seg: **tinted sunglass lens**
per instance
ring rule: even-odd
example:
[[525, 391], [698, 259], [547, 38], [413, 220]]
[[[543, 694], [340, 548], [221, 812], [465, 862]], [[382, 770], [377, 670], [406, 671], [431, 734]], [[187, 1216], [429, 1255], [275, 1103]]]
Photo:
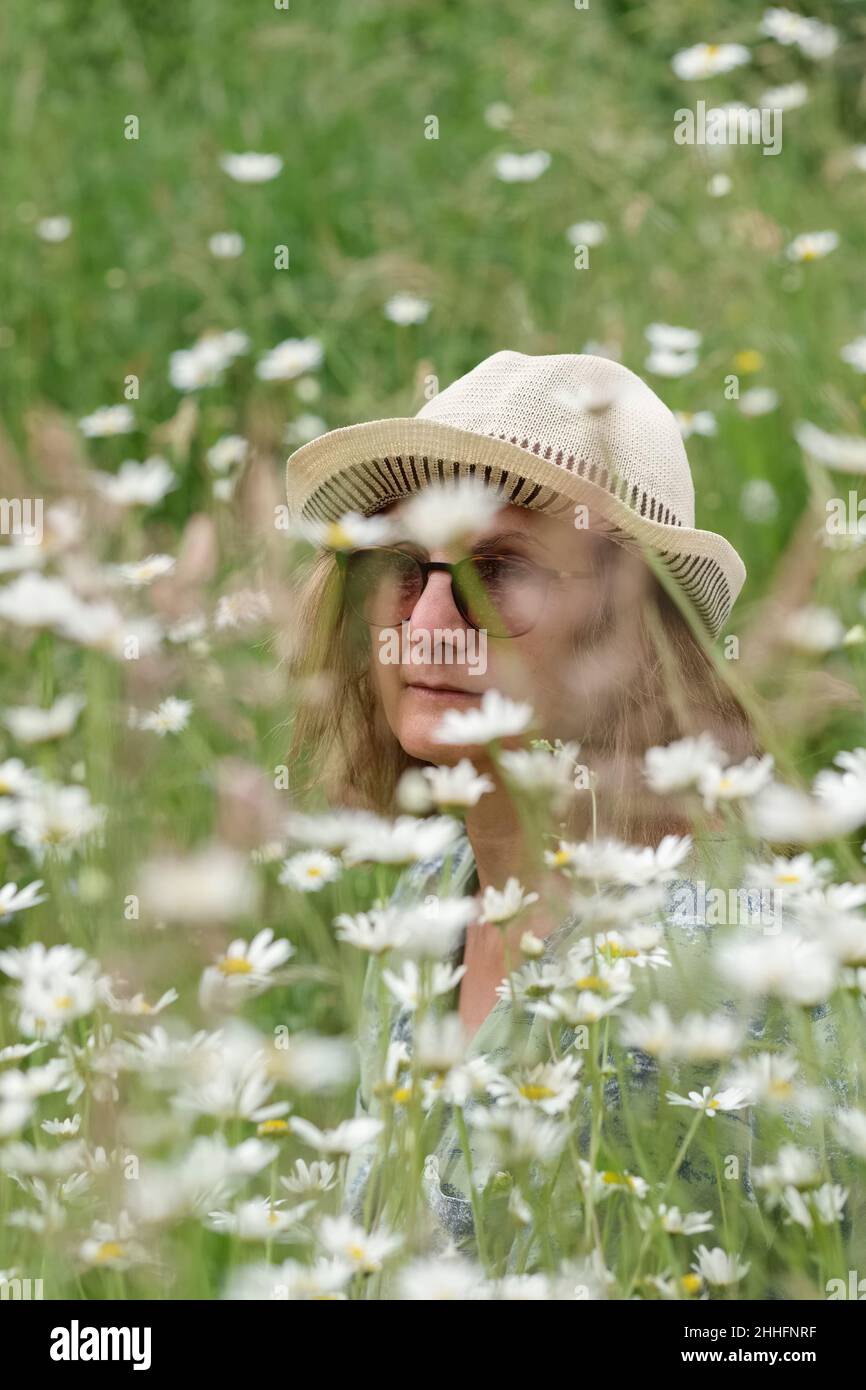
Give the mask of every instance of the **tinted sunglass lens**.
[[546, 595], [545, 579], [534, 566], [519, 559], [505, 556], [479, 556], [467, 561], [460, 568], [460, 586], [464, 615], [477, 628], [486, 630], [491, 637], [517, 637], [530, 630], [539, 617]]
[[421, 592], [422, 580], [420, 568], [412, 556], [399, 550], [371, 550], [353, 552], [348, 561], [346, 595], [348, 604], [354, 613], [369, 625], [379, 627], [398, 625], [409, 616]]

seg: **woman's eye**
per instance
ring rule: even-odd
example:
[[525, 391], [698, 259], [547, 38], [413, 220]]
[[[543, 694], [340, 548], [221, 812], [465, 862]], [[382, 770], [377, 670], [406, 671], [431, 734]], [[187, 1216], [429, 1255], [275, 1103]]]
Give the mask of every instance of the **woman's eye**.
[[528, 574], [529, 568], [526, 563], [516, 557], [500, 556], [484, 556], [475, 560], [475, 569], [479, 579], [487, 586], [499, 585], [520, 580]]

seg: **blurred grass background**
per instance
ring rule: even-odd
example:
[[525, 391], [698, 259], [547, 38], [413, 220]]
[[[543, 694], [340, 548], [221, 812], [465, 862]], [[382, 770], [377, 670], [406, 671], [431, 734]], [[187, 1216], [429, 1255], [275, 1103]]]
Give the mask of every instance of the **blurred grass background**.
[[[689, 439], [700, 525], [723, 531], [744, 556], [750, 574], [740, 614], [764, 594], [807, 504], [809, 485], [791, 427], [800, 418], [843, 433], [860, 433], [866, 406], [863, 377], [839, 358], [839, 348], [865, 330], [866, 173], [850, 166], [849, 149], [866, 138], [866, 12], [841, 0], [815, 0], [808, 12], [840, 29], [840, 48], [820, 63], [760, 35], [763, 4], [617, 0], [579, 10], [565, 0], [484, 6], [387, 0], [232, 4], [229, 0], [7, 1], [2, 22], [4, 163], [0, 320], [3, 425], [33, 479], [48, 487], [52, 453], [34, 422], [54, 408], [73, 420], [102, 404], [120, 400], [127, 375], [140, 378], [139, 435], [91, 443], [89, 457], [103, 467], [148, 452], [144, 440], [176, 411], [180, 398], [167, 379], [168, 356], [208, 329], [242, 328], [253, 342], [221, 386], [204, 390], [192, 445], [182, 459], [182, 484], [152, 515], [176, 528], [208, 498], [203, 450], [227, 429], [247, 436], [280, 474], [286, 425], [305, 412], [290, 382], [265, 383], [253, 375], [255, 357], [286, 337], [313, 335], [324, 343], [323, 393], [313, 409], [329, 427], [420, 408], [422, 378], [434, 373], [441, 386], [503, 346], [532, 353], [579, 351], [588, 343], [615, 343], [625, 364], [642, 373], [647, 323], [659, 321], [696, 328], [705, 336], [698, 369], [682, 380], [649, 379], [672, 408], [716, 412], [717, 437]], [[795, 81], [808, 84], [808, 103], [785, 113], [781, 155], [744, 145], [721, 152], [674, 144], [674, 112], [697, 101], [758, 103], [765, 90]], [[752, 63], [704, 81], [682, 82], [670, 68], [674, 52], [699, 41], [747, 43]], [[740, 389], [766, 384], [780, 393], [779, 410], [747, 420], [723, 391], [743, 352], [761, 354], [759, 370], [740, 373]], [[222, 152], [275, 152], [285, 161], [280, 177], [259, 186], [234, 183], [219, 165]], [[506, 184], [494, 174], [497, 153], [549, 151], [551, 167], [535, 182]], [[797, 233], [837, 230], [841, 247], [824, 260], [792, 266], [784, 250]], [[605, 222], [608, 240], [590, 251], [590, 268], [576, 271], [566, 228], [583, 219]], [[432, 301], [427, 322], [403, 328], [384, 318], [383, 301], [404, 290]], [[759, 520], [741, 505], [743, 485], [766, 478], [779, 494], [776, 516]], [[226, 229], [241, 233], [247, 246], [237, 260], [215, 260], [207, 238]], [[39, 241], [34, 224], [51, 215], [69, 216], [73, 233], [59, 245]], [[484, 111], [504, 101], [513, 113], [505, 129], [491, 129]], [[706, 184], [717, 170], [731, 175], [730, 194], [712, 198]], [[274, 269], [274, 247], [289, 247], [289, 270]], [[123, 138], [129, 115], [139, 118], [139, 139]], [[439, 139], [425, 139], [425, 120], [438, 118]]]
[[[87, 541], [101, 562], [165, 552], [204, 551], [202, 584], [227, 585], [275, 548], [268, 507], [255, 501], [281, 497], [287, 427], [312, 410], [331, 428], [361, 419], [415, 413], [430, 374], [443, 385], [502, 347], [534, 353], [581, 351], [589, 342], [616, 345], [625, 364], [643, 375], [648, 323], [683, 325], [704, 334], [698, 369], [681, 379], [648, 378], [672, 409], [715, 412], [717, 435], [688, 439], [701, 525], [728, 535], [750, 572], [730, 630], [756, 625], [742, 663], [773, 699], [777, 731], [804, 774], [862, 738], [862, 704], [833, 706], [833, 682], [864, 692], [863, 646], [829, 656], [816, 686], [810, 663], [775, 666], [762, 602], [776, 591], [792, 605], [818, 595], [851, 624], [863, 621], [861, 559], [822, 551], [809, 498], [829, 477], [805, 466], [792, 429], [803, 418], [835, 433], [863, 434], [866, 383], [838, 352], [865, 330], [866, 172], [851, 165], [850, 149], [866, 142], [866, 10], [843, 0], [810, 0], [810, 13], [840, 29], [839, 51], [818, 63], [759, 34], [763, 5], [733, 0], [592, 0], [585, 11], [564, 0], [468, 6], [448, 0], [292, 0], [285, 11], [264, 0], [6, 0], [0, 19], [0, 124], [5, 135], [0, 242], [0, 495], [88, 496], [86, 471], [166, 453], [181, 481], [154, 509], [101, 527], [104, 513], [89, 511]], [[150, 662], [126, 662], [6, 626], [0, 676], [2, 704], [44, 704], [74, 688], [89, 698], [79, 726], [68, 739], [23, 751], [50, 778], [85, 780], [95, 802], [112, 806], [105, 845], [87, 850], [104, 883], [46, 860], [48, 904], [25, 915], [19, 939], [74, 940], [154, 995], [174, 981], [191, 997], [214, 942], [179, 945], [174, 933], [141, 934], [121, 916], [136, 862], [145, 851], [188, 848], [211, 831], [248, 850], [257, 843], [243, 796], [231, 797], [234, 757], [271, 771], [286, 759], [289, 690], [268, 639], [242, 633], [202, 655], [163, 650]], [[259, 1023], [352, 1032], [361, 965], [333, 941], [333, 913], [357, 906], [356, 888], [341, 881], [315, 900], [280, 888], [272, 864], [261, 909], [243, 930], [291, 925], [301, 963], [325, 968], [257, 1006]], [[780, 156], [740, 146], [720, 155], [674, 144], [674, 112], [697, 102], [758, 104], [766, 89], [805, 81], [808, 103], [785, 114]], [[169, 383], [168, 358], [210, 329], [247, 332], [252, 346], [177, 424], [184, 397]], [[309, 336], [322, 341], [321, 395], [310, 405], [292, 382], [260, 381], [254, 362], [282, 339]], [[205, 451], [226, 432], [251, 440], [255, 464], [230, 505], [214, 502]], [[706, 81], [681, 82], [670, 67], [675, 52], [701, 41], [747, 43], [752, 63]], [[170, 693], [195, 699], [191, 727], [163, 741], [129, 735], [124, 704], [146, 707]], [[135, 434], [85, 441], [75, 422], [99, 406], [122, 401], [125, 378], [140, 378]], [[277, 179], [257, 186], [233, 182], [220, 166], [221, 154], [248, 150], [276, 153], [285, 163]], [[216, 1289], [219, 1244], [208, 1234], [175, 1252], [188, 1266], [177, 1287]], [[723, 392], [730, 373], [779, 392], [779, 409], [748, 419]], [[551, 165], [535, 182], [507, 184], [495, 176], [496, 155], [547, 150]], [[785, 248], [800, 232], [836, 230], [840, 248], [812, 264], [792, 265]], [[605, 222], [609, 235], [578, 271], [566, 229], [584, 220]], [[426, 322], [402, 327], [385, 318], [385, 300], [405, 290], [431, 301]], [[744, 485], [757, 478], [772, 484], [778, 508], [762, 518], [742, 502]], [[229, 230], [246, 240], [239, 259], [215, 260], [208, 239]], [[71, 219], [71, 235], [56, 244], [40, 240], [35, 227], [52, 215]], [[0, 878], [30, 879], [30, 859], [10, 842]], [[211, 568], [208, 533], [188, 529], [206, 511], [218, 542]], [[706, 187], [714, 172], [731, 176], [730, 193], [713, 198]], [[512, 117], [494, 130], [484, 113], [504, 101]], [[289, 270], [274, 269], [275, 246], [289, 247]], [[139, 119], [139, 139], [123, 138], [128, 116]], [[439, 139], [424, 138], [429, 116], [439, 119]], [[843, 497], [856, 478], [838, 476], [833, 485]], [[22, 752], [4, 736], [0, 759]]]

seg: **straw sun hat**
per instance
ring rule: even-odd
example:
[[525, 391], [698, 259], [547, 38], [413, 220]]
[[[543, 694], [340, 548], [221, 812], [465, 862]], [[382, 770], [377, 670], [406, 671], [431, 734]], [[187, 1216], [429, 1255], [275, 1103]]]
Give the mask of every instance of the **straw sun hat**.
[[370, 515], [400, 498], [435, 483], [473, 476], [498, 492], [504, 501], [568, 518], [581, 503], [603, 519], [606, 531], [619, 541], [652, 550], [690, 600], [713, 637], [721, 631], [746, 577], [740, 556], [722, 535], [695, 528], [694, 487], [681, 433], [670, 410], [641, 379], [617, 362], [589, 355], [566, 354], [535, 356], [504, 350], [490, 356], [427, 402], [416, 416], [381, 419], [332, 430], [297, 449], [288, 459], [286, 478], [290, 513], [307, 520], [332, 521], [350, 511]]

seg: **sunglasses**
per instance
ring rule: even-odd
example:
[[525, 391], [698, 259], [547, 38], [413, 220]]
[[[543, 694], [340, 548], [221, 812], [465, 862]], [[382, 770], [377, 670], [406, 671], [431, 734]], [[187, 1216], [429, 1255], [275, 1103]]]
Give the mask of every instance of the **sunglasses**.
[[571, 572], [550, 569], [518, 556], [498, 554], [474, 554], [454, 563], [424, 560], [405, 550], [383, 546], [337, 552], [337, 559], [342, 572], [344, 601], [348, 609], [368, 627], [393, 628], [410, 618], [432, 572], [442, 572], [450, 575], [453, 600], [458, 613], [471, 628], [483, 629], [492, 637], [517, 637], [530, 631], [541, 615], [552, 581], [570, 578], [593, 579], [594, 571]]

